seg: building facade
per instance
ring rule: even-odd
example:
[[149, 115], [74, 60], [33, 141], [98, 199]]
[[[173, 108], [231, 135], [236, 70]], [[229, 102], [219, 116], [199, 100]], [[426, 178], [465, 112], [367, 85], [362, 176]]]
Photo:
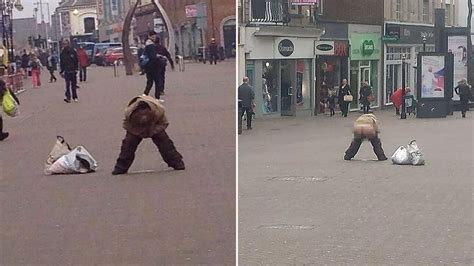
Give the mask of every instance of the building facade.
[[458, 21], [456, 14], [458, 0], [385, 0], [384, 14], [385, 18], [383, 38], [383, 63], [383, 105], [392, 105], [391, 96], [397, 89], [401, 87], [402, 77], [402, 59], [404, 58], [407, 65], [405, 72], [407, 82], [406, 86], [412, 88], [416, 88], [416, 74], [417, 54], [422, 51], [435, 52], [434, 10], [438, 8], [445, 8], [445, 19], [447, 28], [457, 25]]
[[55, 28], [56, 32], [59, 30], [59, 36], [62, 38], [68, 38], [75, 39], [78, 41], [93, 41], [97, 40], [98, 21], [97, 14], [97, 5], [95, 0], [62, 0], [59, 4], [55, 11], [55, 16], [59, 17], [59, 29]]
[[96, 0], [96, 10], [99, 23], [98, 24], [98, 33], [100, 42], [122, 42], [123, 22], [125, 17], [128, 10], [135, 1], [123, 0]]

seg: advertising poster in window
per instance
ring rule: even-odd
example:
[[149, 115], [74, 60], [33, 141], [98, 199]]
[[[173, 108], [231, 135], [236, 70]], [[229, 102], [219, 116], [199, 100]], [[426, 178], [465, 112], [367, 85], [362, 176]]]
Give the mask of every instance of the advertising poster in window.
[[[467, 48], [467, 36], [448, 36], [448, 52], [453, 53], [454, 57], [454, 71], [453, 88], [455, 88], [462, 79], [467, 79], [467, 62], [468, 64], [467, 55], [468, 55]], [[453, 100], [458, 101], [460, 100], [459, 95], [454, 93]]]
[[445, 68], [445, 56], [422, 56], [422, 75], [421, 94], [421, 98], [444, 98], [444, 84], [445, 74], [444, 76]]

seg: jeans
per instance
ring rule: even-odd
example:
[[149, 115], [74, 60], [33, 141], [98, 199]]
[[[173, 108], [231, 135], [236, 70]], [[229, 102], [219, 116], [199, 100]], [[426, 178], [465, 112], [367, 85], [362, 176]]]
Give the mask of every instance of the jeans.
[[165, 71], [158, 71], [154, 70], [156, 71], [147, 71], [146, 74], [147, 81], [146, 86], [144, 93], [144, 94], [148, 95], [153, 85], [153, 82], [155, 85], [155, 98], [160, 100], [160, 96], [163, 94], [164, 90], [165, 78]]
[[370, 109], [370, 104], [368, 103], [369, 104], [364, 104], [363, 107], [363, 112], [364, 114], [368, 114]]
[[53, 82], [53, 80], [56, 81], [57, 79], [54, 74], [54, 70], [52, 69], [49, 70], [50, 76], [50, 82]]
[[343, 102], [339, 104], [340, 106], [341, 111], [343, 116], [346, 117], [347, 117], [348, 114], [349, 102]]
[[74, 99], [78, 99], [76, 90], [77, 82], [77, 74], [74, 70], [74, 72], [65, 72], [64, 75], [65, 80], [66, 84], [66, 89], [65, 96], [67, 100], [71, 100], [71, 90], [72, 92], [72, 98]]
[[87, 73], [87, 68], [85, 65], [84, 67], [82, 66], [79, 67], [80, 71], [79, 75], [80, 77], [80, 82], [85, 81], [86, 81]]

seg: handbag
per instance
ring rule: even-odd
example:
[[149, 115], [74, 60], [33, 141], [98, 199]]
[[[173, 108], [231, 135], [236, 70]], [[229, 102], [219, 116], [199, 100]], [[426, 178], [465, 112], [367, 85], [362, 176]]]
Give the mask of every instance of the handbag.
[[367, 98], [368, 102], [373, 102], [375, 99], [376, 98], [372, 95], [374, 94], [370, 94]]
[[344, 95], [343, 99], [345, 103], [346, 102], [352, 102], [353, 100], [353, 96], [351, 95]]
[[14, 117], [18, 115], [18, 107], [17, 103], [14, 98], [11, 94], [9, 89], [6, 89], [4, 93], [2, 102], [3, 110], [7, 115]]

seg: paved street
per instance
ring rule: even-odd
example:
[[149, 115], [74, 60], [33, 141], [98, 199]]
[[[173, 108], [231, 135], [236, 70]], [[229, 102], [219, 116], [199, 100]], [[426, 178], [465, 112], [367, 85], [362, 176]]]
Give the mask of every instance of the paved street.
[[[142, 141], [129, 175], [117, 176], [111, 175], [125, 132], [121, 126], [125, 106], [132, 97], [142, 93], [145, 83], [145, 76], [126, 77], [122, 68], [119, 78], [113, 78], [113, 68], [90, 67], [88, 82], [79, 84], [79, 103], [63, 103], [63, 80], [49, 85], [46, 73], [42, 74], [43, 88], [29, 90], [21, 95], [21, 116], [13, 119], [4, 117], [5, 129], [12, 135], [0, 145], [0, 265], [147, 265], [170, 264], [178, 265], [197, 264], [235, 265], [235, 62], [230, 60], [214, 66], [199, 64], [187, 64], [185, 73], [168, 71], [165, 104], [170, 125], [167, 131], [184, 157], [186, 171], [175, 171], [166, 166], [151, 140]], [[85, 175], [43, 176], [44, 163], [55, 141], [56, 135], [64, 136], [71, 146], [84, 145], [99, 162], [99, 171]], [[30, 88], [31, 78], [25, 83]]]
[[282, 265], [286, 264], [329, 265], [473, 265], [473, 259], [473, 170], [473, 138], [474, 112], [468, 113], [468, 118], [462, 119], [459, 113], [445, 119], [416, 119], [412, 118], [402, 121], [391, 111], [374, 111], [380, 121], [382, 143], [388, 157], [397, 147], [416, 139], [426, 160], [426, 166], [402, 166], [392, 165], [391, 161], [376, 162], [370, 143], [364, 142], [354, 161], [343, 161], [343, 155], [351, 140], [351, 127], [358, 114], [352, 113], [348, 118], [323, 116], [300, 118], [281, 118], [255, 121], [253, 131], [245, 131], [239, 137], [239, 263], [243, 265]]

